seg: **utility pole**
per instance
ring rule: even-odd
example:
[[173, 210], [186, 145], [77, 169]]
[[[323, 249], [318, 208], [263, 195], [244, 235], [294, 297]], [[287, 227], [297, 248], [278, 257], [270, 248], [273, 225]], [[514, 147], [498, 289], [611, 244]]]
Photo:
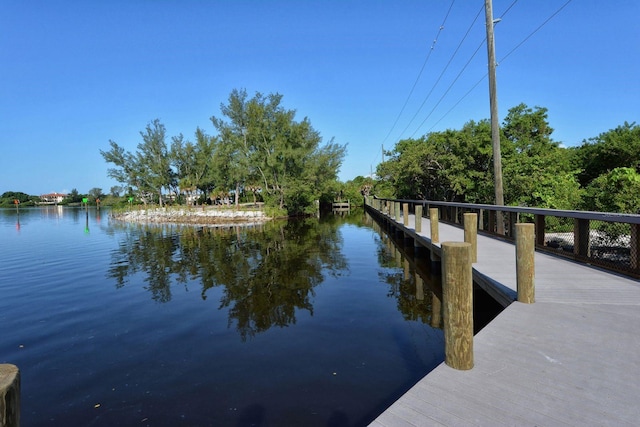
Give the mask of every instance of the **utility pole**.
[[384, 145], [381, 146], [382, 156], [382, 162], [383, 164], [385, 160], [384, 157], [385, 157], [384, 154]]
[[[486, 24], [489, 78], [490, 111], [491, 117], [491, 127], [494, 167], [495, 204], [503, 207], [504, 203], [502, 173], [501, 154], [497, 98], [496, 77], [495, 42], [494, 41], [494, 24], [492, 8], [492, 0], [485, 0], [485, 8]], [[504, 224], [501, 211], [497, 214], [497, 233], [504, 236]]]

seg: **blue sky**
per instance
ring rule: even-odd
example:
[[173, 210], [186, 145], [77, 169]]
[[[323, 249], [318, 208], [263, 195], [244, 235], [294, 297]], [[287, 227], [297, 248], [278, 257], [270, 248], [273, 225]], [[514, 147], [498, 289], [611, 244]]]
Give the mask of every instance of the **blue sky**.
[[[467, 121], [489, 118], [488, 89], [483, 0], [327, 1], [206, 1], [202, 0], [18, 1], [0, 1], [0, 191], [22, 191], [33, 195], [76, 188], [82, 194], [97, 186], [105, 192], [118, 183], [107, 177], [107, 166], [98, 150], [107, 150], [111, 139], [133, 152], [141, 140], [140, 133], [151, 120], [160, 119], [170, 137], [181, 133], [191, 140], [197, 126], [215, 135], [210, 116], [220, 116], [220, 108], [233, 88], [283, 95], [283, 106], [297, 111], [297, 120], [307, 117], [324, 138], [349, 146], [340, 174], [342, 181], [369, 174], [381, 160], [381, 147], [390, 148], [400, 139], [461, 126]], [[503, 17], [495, 27], [499, 115], [502, 120], [508, 109], [520, 103], [547, 108], [554, 139], [570, 147], [626, 122], [640, 122], [640, 3], [636, 0], [571, 0], [541, 0], [493, 0], [494, 18]]]

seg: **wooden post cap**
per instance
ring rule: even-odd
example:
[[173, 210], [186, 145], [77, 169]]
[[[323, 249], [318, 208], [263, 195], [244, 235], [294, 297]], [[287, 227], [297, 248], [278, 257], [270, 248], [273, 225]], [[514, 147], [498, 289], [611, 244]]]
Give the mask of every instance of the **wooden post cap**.
[[20, 375], [17, 366], [10, 364], [0, 364], [0, 427], [18, 427], [20, 424]]

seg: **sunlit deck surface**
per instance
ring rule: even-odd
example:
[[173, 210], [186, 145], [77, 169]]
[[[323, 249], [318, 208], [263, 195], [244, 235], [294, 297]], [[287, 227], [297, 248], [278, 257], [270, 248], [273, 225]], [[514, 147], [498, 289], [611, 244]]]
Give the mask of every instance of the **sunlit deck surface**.
[[[640, 425], [640, 282], [544, 253], [535, 252], [535, 304], [514, 302], [474, 337], [474, 368], [467, 371], [455, 370], [443, 363], [421, 380], [373, 422], [372, 426], [635, 426]], [[474, 266], [474, 278], [484, 276], [494, 280], [500, 295], [516, 297], [515, 249], [514, 244], [478, 234], [478, 261]], [[464, 240], [463, 229], [440, 223], [439, 232], [440, 242]], [[430, 221], [423, 217], [419, 239], [429, 239]], [[397, 224], [402, 229], [414, 235], [415, 216], [410, 214], [408, 227]]]

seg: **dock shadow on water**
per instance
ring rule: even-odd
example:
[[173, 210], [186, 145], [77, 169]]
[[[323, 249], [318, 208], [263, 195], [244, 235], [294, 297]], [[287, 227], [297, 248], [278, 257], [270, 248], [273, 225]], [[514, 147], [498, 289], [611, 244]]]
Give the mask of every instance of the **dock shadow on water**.
[[19, 280], [0, 282], [5, 310], [0, 315], [0, 362], [19, 365], [22, 377], [22, 421], [29, 426], [60, 425], [106, 426], [119, 425], [182, 426], [360, 426], [367, 424], [445, 358], [436, 280], [430, 276], [421, 254], [390, 238], [362, 211], [313, 219], [278, 221], [243, 227], [147, 226], [110, 221], [104, 212], [59, 209], [55, 210], [20, 210], [20, 231], [15, 231], [16, 214], [0, 212], [0, 222], [6, 232], [7, 244], [0, 247], [0, 255], [12, 263], [0, 269], [6, 278], [14, 268], [23, 272]]

